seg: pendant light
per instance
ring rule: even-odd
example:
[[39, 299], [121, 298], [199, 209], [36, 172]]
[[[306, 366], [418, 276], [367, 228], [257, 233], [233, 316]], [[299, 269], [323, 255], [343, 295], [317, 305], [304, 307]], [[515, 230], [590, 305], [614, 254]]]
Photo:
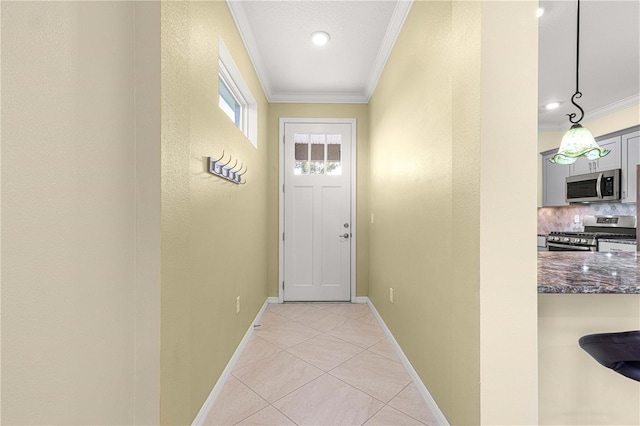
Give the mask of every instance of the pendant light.
[[549, 162], [564, 165], [573, 164], [579, 157], [583, 156], [590, 160], [595, 160], [608, 154], [611, 150], [603, 149], [597, 144], [590, 131], [579, 124], [584, 116], [584, 110], [576, 103], [575, 99], [581, 98], [582, 94], [579, 90], [579, 63], [580, 29], [580, 0], [577, 0], [577, 42], [576, 65], [576, 90], [571, 99], [572, 104], [580, 110], [580, 117], [575, 121], [576, 113], [567, 114], [572, 125], [570, 129], [565, 134], [562, 139], [558, 153], [552, 157]]

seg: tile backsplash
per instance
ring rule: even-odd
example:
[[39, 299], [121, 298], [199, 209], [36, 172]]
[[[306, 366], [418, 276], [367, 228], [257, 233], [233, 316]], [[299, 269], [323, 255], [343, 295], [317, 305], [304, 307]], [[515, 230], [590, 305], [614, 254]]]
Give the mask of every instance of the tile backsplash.
[[[595, 203], [595, 204], [555, 207], [548, 207], [538, 208], [538, 235], [546, 235], [552, 231], [583, 231], [583, 219], [584, 215], [637, 215], [637, 208], [636, 204], [619, 203]], [[574, 218], [577, 214], [580, 219], [579, 223], [574, 223]]]

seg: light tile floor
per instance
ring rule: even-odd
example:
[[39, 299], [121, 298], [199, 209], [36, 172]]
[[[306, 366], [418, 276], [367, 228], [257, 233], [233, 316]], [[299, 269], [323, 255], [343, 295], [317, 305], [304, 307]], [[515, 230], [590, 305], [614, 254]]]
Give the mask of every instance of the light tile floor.
[[363, 304], [273, 304], [268, 307], [242, 353], [205, 421], [207, 425], [407, 425], [435, 425], [435, 419], [414, 385], [405, 369], [368, 306]]

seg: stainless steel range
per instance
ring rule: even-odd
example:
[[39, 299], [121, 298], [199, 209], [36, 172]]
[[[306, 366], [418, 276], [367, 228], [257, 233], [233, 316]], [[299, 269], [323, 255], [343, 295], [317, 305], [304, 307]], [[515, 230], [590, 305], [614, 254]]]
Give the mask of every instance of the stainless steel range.
[[551, 232], [547, 237], [547, 244], [549, 251], [597, 251], [598, 247], [598, 240], [604, 238], [627, 239], [635, 239], [636, 235], [637, 223], [636, 216], [615, 216], [611, 215], [603, 216], [584, 215], [584, 232]]

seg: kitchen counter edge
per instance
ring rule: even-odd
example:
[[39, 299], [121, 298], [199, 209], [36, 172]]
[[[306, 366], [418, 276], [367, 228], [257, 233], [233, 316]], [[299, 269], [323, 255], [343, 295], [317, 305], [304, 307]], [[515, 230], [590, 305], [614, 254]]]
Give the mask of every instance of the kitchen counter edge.
[[630, 252], [618, 252], [614, 253], [594, 252], [538, 252], [538, 294], [640, 294], [640, 269], [638, 253]]

